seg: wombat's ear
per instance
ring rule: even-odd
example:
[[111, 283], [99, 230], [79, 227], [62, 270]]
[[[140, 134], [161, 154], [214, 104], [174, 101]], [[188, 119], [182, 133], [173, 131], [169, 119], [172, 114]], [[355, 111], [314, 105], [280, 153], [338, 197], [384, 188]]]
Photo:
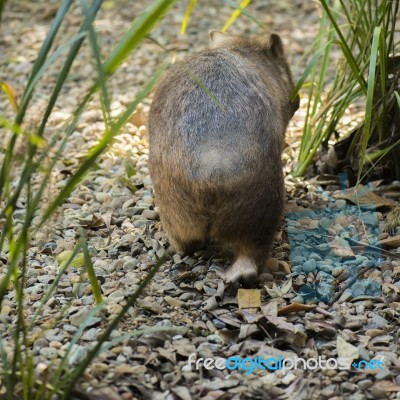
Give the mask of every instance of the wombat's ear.
[[210, 43], [211, 41], [210, 47], [213, 48], [223, 47], [229, 43], [231, 42], [231, 37], [227, 34], [221, 31], [215, 30], [210, 30], [209, 33]]
[[269, 50], [271, 51], [272, 55], [276, 57], [280, 57], [284, 55], [284, 50], [282, 41], [279, 35], [275, 34], [271, 34], [268, 45]]

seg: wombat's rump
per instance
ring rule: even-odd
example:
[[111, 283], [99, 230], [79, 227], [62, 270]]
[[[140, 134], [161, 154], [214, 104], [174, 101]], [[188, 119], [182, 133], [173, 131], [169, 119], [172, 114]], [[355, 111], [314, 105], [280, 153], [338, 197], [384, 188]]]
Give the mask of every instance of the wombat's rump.
[[278, 35], [263, 35], [247, 39], [230, 36], [217, 31], [211, 31], [211, 49], [196, 53], [171, 69], [160, 83], [156, 91], [149, 115], [149, 131], [150, 143], [149, 164], [163, 228], [175, 249], [180, 252], [189, 253], [203, 246], [208, 239], [232, 246], [235, 254], [235, 261], [226, 274], [227, 281], [242, 280], [251, 284], [261, 271], [269, 253], [283, 211], [284, 199], [284, 187], [281, 160], [281, 151], [286, 127], [299, 102], [290, 103], [290, 95], [294, 87], [284, 54], [281, 40]]

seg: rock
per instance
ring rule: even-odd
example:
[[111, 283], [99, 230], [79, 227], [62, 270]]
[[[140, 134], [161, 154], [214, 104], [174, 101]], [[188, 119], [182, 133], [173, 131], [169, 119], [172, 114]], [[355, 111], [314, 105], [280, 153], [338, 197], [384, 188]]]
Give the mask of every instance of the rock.
[[154, 210], [147, 209], [142, 212], [142, 216], [147, 219], [152, 220], [158, 220], [159, 218], [159, 214], [158, 212]]
[[49, 360], [51, 360], [55, 357], [56, 357], [58, 353], [57, 349], [50, 347], [45, 347], [40, 349], [39, 354], [45, 358]]
[[176, 298], [169, 296], [165, 296], [164, 299], [171, 307], [182, 307], [186, 303], [182, 301], [177, 298]]
[[317, 264], [316, 263], [315, 259], [311, 259], [303, 263], [302, 267], [301, 265], [301, 270], [305, 273], [314, 272], [316, 269]]
[[80, 327], [83, 323], [88, 327], [98, 324], [101, 320], [101, 318], [92, 316], [93, 317], [88, 317], [89, 314], [91, 310], [91, 308], [87, 306], [82, 308], [77, 312], [78, 313], [72, 314], [69, 318], [70, 324], [76, 327]]

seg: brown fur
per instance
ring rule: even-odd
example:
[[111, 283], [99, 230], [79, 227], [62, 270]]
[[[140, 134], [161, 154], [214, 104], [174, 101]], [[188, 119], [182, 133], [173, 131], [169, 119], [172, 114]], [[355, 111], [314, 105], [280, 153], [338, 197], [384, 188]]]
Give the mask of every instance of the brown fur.
[[[215, 240], [222, 244], [232, 246], [235, 254], [235, 261], [226, 274], [227, 281], [242, 281], [251, 285], [262, 270], [269, 253], [282, 215], [284, 203], [284, 185], [281, 161], [281, 150], [287, 125], [298, 106], [298, 99], [292, 104], [289, 99], [294, 86], [279, 35], [262, 35], [246, 39], [228, 35], [218, 31], [210, 31], [211, 48], [194, 54], [172, 68], [160, 83], [156, 91], [149, 115], [149, 133], [150, 143], [149, 164], [162, 224], [174, 248], [180, 252], [189, 253], [202, 247], [207, 240]], [[199, 81], [203, 83], [212, 96], [201, 87]]]

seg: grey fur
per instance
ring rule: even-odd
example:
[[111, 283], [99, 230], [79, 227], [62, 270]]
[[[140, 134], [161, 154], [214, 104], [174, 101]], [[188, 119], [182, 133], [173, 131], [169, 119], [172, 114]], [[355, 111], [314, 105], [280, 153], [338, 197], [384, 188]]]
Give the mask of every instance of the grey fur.
[[[149, 132], [150, 144], [149, 163], [162, 225], [171, 243], [178, 252], [189, 253], [203, 246], [206, 241], [211, 239], [234, 248], [235, 261], [226, 274], [227, 281], [241, 280], [251, 285], [262, 270], [269, 253], [283, 212], [284, 202], [284, 185], [281, 161], [281, 153], [286, 127], [298, 106], [298, 99], [293, 103], [288, 99], [294, 87], [291, 74], [284, 54], [281, 40], [278, 35], [262, 35], [246, 39], [228, 35], [213, 30], [210, 34], [212, 48], [194, 54], [172, 68], [158, 85], [149, 114]], [[204, 84], [212, 96], [204, 91], [199, 82]]]

